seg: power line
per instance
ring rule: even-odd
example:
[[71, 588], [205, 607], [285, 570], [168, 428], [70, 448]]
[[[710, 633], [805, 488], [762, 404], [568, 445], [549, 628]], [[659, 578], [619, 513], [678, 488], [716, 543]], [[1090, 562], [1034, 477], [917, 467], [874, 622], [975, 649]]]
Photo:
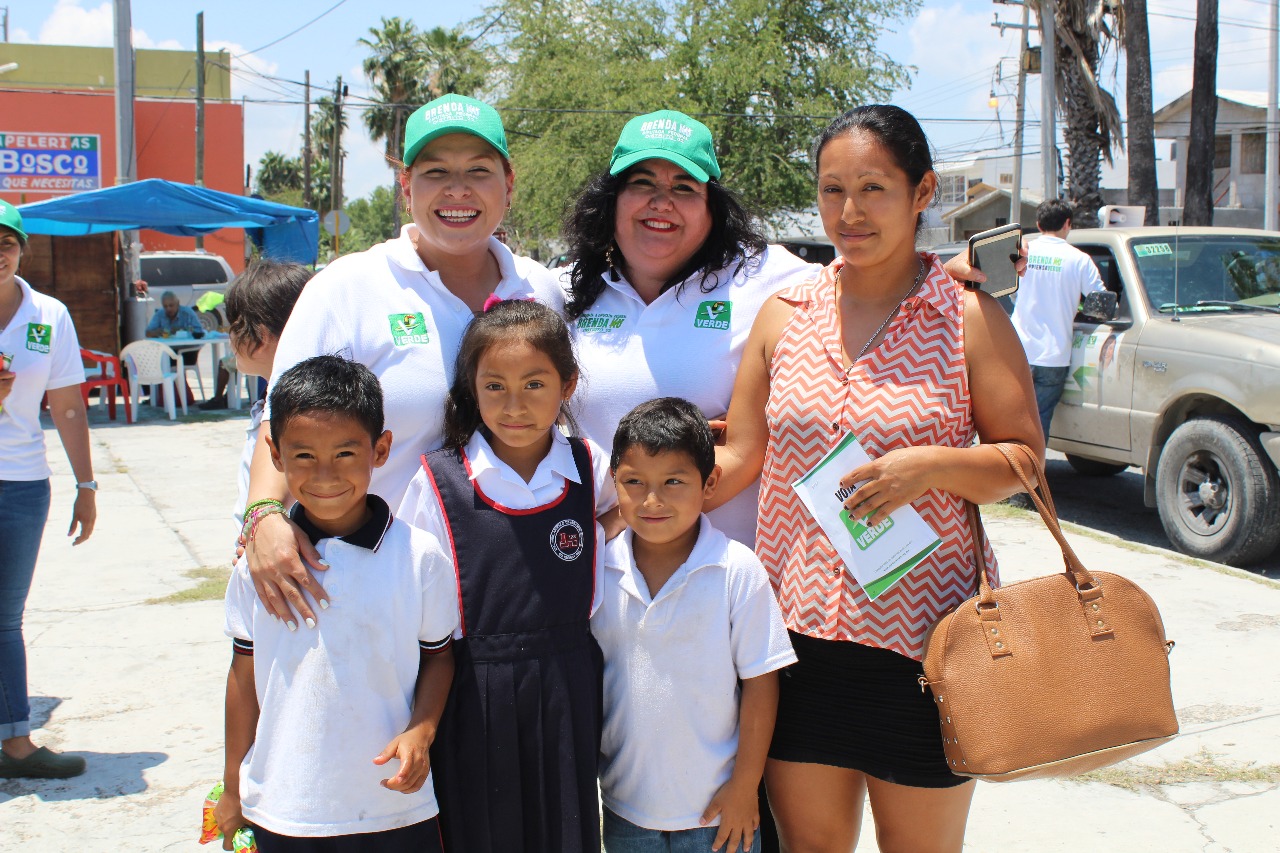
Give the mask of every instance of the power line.
[[239, 58], [254, 54], [267, 48], [275, 45], [287, 39], [313, 24], [347, 2], [347, 0], [340, 0], [332, 6], [309, 21], [300, 26], [294, 30], [262, 46], [246, 52], [237, 56]]

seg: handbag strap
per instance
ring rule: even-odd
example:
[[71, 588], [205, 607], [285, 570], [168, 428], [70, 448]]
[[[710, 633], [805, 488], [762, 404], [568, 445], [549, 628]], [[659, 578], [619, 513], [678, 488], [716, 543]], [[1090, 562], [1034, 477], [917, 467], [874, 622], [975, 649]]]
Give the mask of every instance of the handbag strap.
[[[1042, 467], [1032, 450], [1019, 443], [997, 443], [992, 446], [1003, 456], [1031, 498], [1044, 523], [1061, 548], [1066, 572], [1071, 575], [1078, 590], [1084, 596], [1098, 589], [1097, 581], [1079, 559], [1063, 534]], [[986, 536], [978, 506], [968, 501], [968, 513], [973, 535], [974, 564], [977, 569], [979, 607], [994, 604], [994, 595], [989, 582], [984, 546]], [[1035, 478], [1034, 486], [1019, 460], [1020, 455], [1026, 459]]]

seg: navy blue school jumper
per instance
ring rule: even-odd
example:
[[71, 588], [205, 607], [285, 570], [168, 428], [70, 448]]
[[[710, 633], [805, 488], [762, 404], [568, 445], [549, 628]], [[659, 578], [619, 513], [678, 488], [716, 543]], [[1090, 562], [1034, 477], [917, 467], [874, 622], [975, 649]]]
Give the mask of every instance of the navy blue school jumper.
[[602, 655], [590, 632], [589, 617], [594, 594], [596, 552], [594, 476], [589, 451], [582, 439], [569, 439], [581, 483], [566, 480], [561, 496], [546, 505], [525, 510], [508, 509], [489, 499], [471, 479], [464, 452], [437, 450], [422, 458], [440, 504], [457, 568], [462, 639], [454, 644], [455, 677], [430, 755], [447, 853], [596, 853], [600, 850], [597, 772], [602, 720]]

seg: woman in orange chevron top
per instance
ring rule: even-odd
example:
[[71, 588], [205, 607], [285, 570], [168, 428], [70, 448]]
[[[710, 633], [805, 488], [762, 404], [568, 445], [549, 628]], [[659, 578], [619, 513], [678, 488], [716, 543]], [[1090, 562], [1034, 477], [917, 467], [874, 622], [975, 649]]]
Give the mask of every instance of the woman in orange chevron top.
[[[839, 256], [814, 280], [780, 291], [762, 308], [746, 345], [730, 408], [719, 500], [724, 500], [762, 471], [757, 552], [771, 575], [800, 662], [783, 673], [777, 723], [765, 776], [783, 846], [791, 853], [854, 850], [865, 796], [869, 798], [881, 851], [960, 851], [974, 784], [948, 771], [934, 702], [917, 684], [924, 633], [945, 609], [972, 594], [976, 581], [965, 501], [989, 503], [1021, 490], [1003, 457], [986, 443], [1015, 440], [1044, 455], [1029, 369], [1008, 317], [992, 298], [957, 285], [933, 254], [916, 252], [914, 239], [937, 184], [926, 137], [914, 117], [896, 106], [857, 107], [830, 123], [815, 146], [819, 212]], [[901, 506], [912, 505], [943, 541], [940, 547], [875, 601], [869, 600], [790, 486], [852, 430], [873, 461], [846, 473], [841, 484], [855, 487], [845, 504], [873, 527]]]

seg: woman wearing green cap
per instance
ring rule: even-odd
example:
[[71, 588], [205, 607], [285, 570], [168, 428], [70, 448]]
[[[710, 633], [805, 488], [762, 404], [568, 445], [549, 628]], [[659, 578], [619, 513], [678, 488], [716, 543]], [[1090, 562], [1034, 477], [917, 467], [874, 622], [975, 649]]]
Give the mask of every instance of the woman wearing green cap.
[[79, 530], [75, 546], [90, 538], [96, 519], [96, 483], [93, 479], [89, 435], [80, 385], [85, 379], [76, 332], [64, 304], [37, 291], [16, 274], [27, 239], [20, 213], [12, 205], [0, 200], [0, 543], [0, 687], [0, 778], [68, 778], [84, 772], [85, 759], [34, 746], [31, 737], [22, 618], [50, 505], [50, 472], [40, 420], [41, 399], [47, 394], [50, 412], [76, 479], [76, 496], [68, 536]]
[[[375, 471], [370, 490], [397, 508], [419, 465], [419, 455], [441, 445], [444, 405], [462, 332], [491, 296], [505, 299], [535, 297], [553, 303], [561, 297], [555, 276], [532, 259], [517, 256], [493, 235], [510, 205], [514, 183], [501, 119], [491, 106], [470, 98], [448, 94], [419, 108], [406, 123], [400, 183], [411, 222], [394, 238], [363, 252], [338, 258], [313, 278], [298, 300], [278, 343], [275, 376], [310, 356], [337, 353], [367, 365], [379, 378], [384, 389], [386, 421], [395, 438], [387, 465]], [[268, 517], [260, 523], [248, 556], [265, 606], [286, 622], [314, 624], [313, 604], [327, 605], [327, 595], [303, 563], [323, 568], [308, 541], [281, 517]], [[285, 498], [285, 486], [261, 440], [251, 473], [249, 503]]]
[[[568, 275], [566, 314], [575, 336], [584, 373], [575, 396], [575, 409], [584, 435], [608, 448], [620, 419], [636, 405], [656, 397], [675, 396], [694, 401], [708, 418], [721, 418], [727, 410], [741, 351], [757, 311], [774, 291], [817, 274], [822, 267], [804, 262], [777, 245], [770, 245], [737, 195], [723, 184], [710, 130], [703, 123], [677, 111], [663, 110], [630, 119], [619, 136], [608, 169], [589, 182], [566, 220], [566, 234], [573, 266]], [[711, 521], [732, 538], [752, 545], [755, 537], [756, 494], [750, 489], [710, 515]]]

